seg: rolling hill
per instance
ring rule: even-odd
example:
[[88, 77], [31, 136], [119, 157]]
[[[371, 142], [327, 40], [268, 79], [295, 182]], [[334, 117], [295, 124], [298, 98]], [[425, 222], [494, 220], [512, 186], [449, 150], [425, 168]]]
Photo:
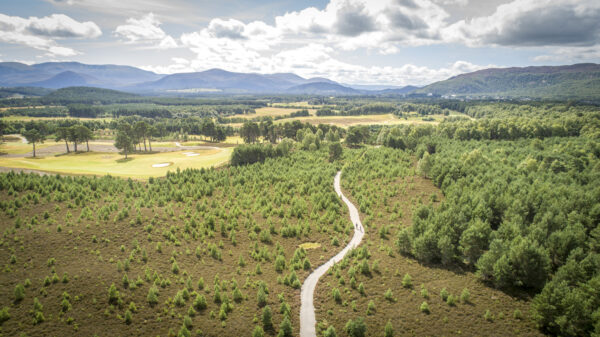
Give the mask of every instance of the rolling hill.
[[495, 96], [520, 98], [524, 97], [539, 98], [553, 98], [562, 99], [567, 98], [596, 99], [600, 98], [600, 65], [587, 63], [564, 66], [544, 66], [516, 68], [498, 68], [486, 69], [453, 77], [446, 80], [434, 83], [413, 92], [417, 94], [430, 94], [438, 96], [450, 95], [463, 96]]
[[62, 88], [54, 91], [42, 97], [42, 102], [46, 104], [59, 104], [82, 103], [90, 104], [99, 103], [105, 104], [119, 102], [127, 100], [134, 100], [140, 97], [137, 95], [115, 90], [91, 87], [75, 87]]
[[16, 62], [0, 62], [0, 86], [14, 87], [15, 86], [26, 86], [50, 88], [61, 88], [76, 85], [86, 85], [107, 88], [120, 88], [143, 82], [154, 81], [164, 76], [130, 66], [110, 65], [89, 65], [76, 62], [51, 62], [29, 65]]
[[[318, 78], [305, 79], [295, 74], [289, 73], [264, 74], [231, 72], [220, 69], [211, 69], [203, 72], [183, 73], [168, 75], [156, 81], [139, 84], [128, 88], [130, 91], [145, 92], [172, 91], [178, 91], [194, 89], [206, 92], [235, 93], [288, 93], [293, 88], [304, 85], [308, 85], [316, 83], [331, 85], [342, 86], [328, 79]], [[311, 91], [318, 94], [327, 94], [318, 90], [316, 86]], [[353, 89], [342, 87], [348, 89], [349, 92], [353, 92]]]
[[323, 95], [354, 95], [362, 93], [357, 90], [347, 87], [341, 85], [336, 83], [322, 82], [316, 82], [314, 83], [308, 83], [295, 86], [290, 88], [286, 90], [286, 93], [294, 94]]
[[[200, 72], [163, 75], [128, 66], [110, 65], [89, 65], [76, 62], [51, 62], [29, 65], [16, 62], [0, 62], [0, 86], [9, 87], [36, 87], [54, 89], [84, 86], [151, 94], [156, 93], [223, 93], [228, 94], [285, 93], [291, 88], [298, 86], [315, 83], [327, 84], [325, 92], [319, 92], [319, 86], [306, 87], [307, 92], [315, 94], [331, 94], [335, 92], [353, 94], [354, 90], [343, 86], [326, 78], [304, 78], [292, 73], [283, 73], [267, 74], [230, 72], [220, 69], [212, 69]], [[334, 90], [327, 86], [340, 86]]]

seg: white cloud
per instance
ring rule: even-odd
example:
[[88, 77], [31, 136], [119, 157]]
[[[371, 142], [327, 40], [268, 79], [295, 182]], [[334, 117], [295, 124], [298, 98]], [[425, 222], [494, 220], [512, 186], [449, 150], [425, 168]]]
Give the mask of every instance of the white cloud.
[[153, 13], [150, 13], [139, 19], [133, 18], [127, 19], [126, 24], [118, 26], [115, 30], [114, 34], [124, 39], [128, 43], [136, 43], [148, 45], [153, 48], [162, 49], [176, 48], [177, 46], [175, 39], [168, 35], [160, 28], [161, 22], [157, 19]]
[[44, 0], [59, 8], [74, 8], [84, 10], [90, 13], [101, 13], [104, 19], [108, 16], [121, 18], [126, 17], [138, 16], [143, 13], [151, 12], [160, 14], [163, 19], [172, 22], [181, 22], [182, 19], [188, 20], [194, 17], [194, 12], [189, 10], [191, 4], [185, 0]]
[[89, 39], [96, 38], [102, 34], [100, 28], [93, 22], [79, 22], [63, 14], [53, 14], [49, 16], [41, 18], [35, 17], [25, 18], [14, 16], [8, 16], [0, 13], [0, 41], [8, 43], [25, 45], [40, 50], [46, 51], [49, 55], [58, 56], [72, 56], [80, 53], [73, 49], [58, 45], [55, 40], [68, 38]]
[[233, 19], [214, 18], [204, 29], [180, 35], [181, 45], [190, 49], [197, 57], [190, 60], [173, 59], [171, 65], [144, 68], [162, 73], [203, 71], [212, 68], [222, 68], [230, 71], [270, 73], [281, 72], [291, 72], [307, 77], [326, 77], [337, 81], [350, 83], [425, 84], [461, 73], [482, 68], [467, 62], [459, 61], [442, 68], [436, 69], [408, 64], [401, 67], [389, 67], [357, 65], [341, 61], [334, 55], [341, 50], [373, 49], [385, 54], [398, 53], [403, 45], [421, 45], [441, 42], [440, 29], [446, 25], [445, 21], [448, 15], [441, 7], [429, 0], [332, 0], [324, 9], [308, 8], [276, 17], [273, 25], [258, 21], [247, 23]]
[[243, 34], [245, 27], [244, 23], [240, 21], [233, 19], [224, 20], [217, 18], [211, 21], [208, 27], [207, 32], [211, 35], [217, 38], [240, 39], [244, 39], [246, 38]]
[[536, 56], [532, 59], [537, 62], [571, 62], [569, 63], [578, 62], [583, 62], [587, 60], [600, 59], [600, 46], [596, 45], [597, 46], [583, 47], [570, 47], [552, 48], [548, 53]]
[[439, 30], [444, 27], [449, 14], [441, 7], [430, 0], [380, 0], [376, 1], [360, 0], [331, 0], [324, 10], [320, 10], [312, 7], [300, 11], [287, 13], [275, 18], [275, 27], [288, 35], [308, 36], [315, 40], [327, 41], [347, 50], [362, 48], [374, 48], [386, 53], [396, 52], [394, 45], [406, 45], [410, 46], [430, 44], [440, 42]]
[[469, 0], [432, 0], [436, 3], [441, 5], [445, 5], [449, 6], [454, 5], [461, 6], [465, 6], [469, 4]]
[[464, 43], [471, 46], [488, 45], [519, 46], [525, 47], [538, 46], [584, 46], [596, 45], [600, 43], [600, 3], [596, 0], [515, 0], [509, 3], [500, 5], [492, 15], [483, 17], [478, 17], [471, 20], [462, 20], [444, 29], [444, 34], [447, 41]]

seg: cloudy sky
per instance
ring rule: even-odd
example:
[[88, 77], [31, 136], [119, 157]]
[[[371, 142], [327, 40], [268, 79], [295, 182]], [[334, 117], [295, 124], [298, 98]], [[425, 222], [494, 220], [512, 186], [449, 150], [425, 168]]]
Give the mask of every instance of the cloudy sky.
[[217, 68], [233, 71], [270, 73], [291, 72], [307, 77], [322, 76], [348, 84], [422, 85], [458, 74], [492, 66], [496, 67], [569, 64], [584, 62], [600, 63], [600, 0], [244, 0], [0, 0], [0, 60], [33, 63], [70, 60], [93, 64], [119, 64], [135, 66], [161, 73], [191, 72]]

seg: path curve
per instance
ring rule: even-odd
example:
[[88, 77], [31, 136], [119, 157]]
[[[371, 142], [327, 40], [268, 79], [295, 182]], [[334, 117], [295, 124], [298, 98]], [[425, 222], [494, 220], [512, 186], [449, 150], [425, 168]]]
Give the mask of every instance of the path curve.
[[359, 214], [356, 208], [343, 194], [340, 187], [341, 171], [338, 171], [334, 179], [334, 189], [338, 195], [347, 206], [349, 210], [351, 220], [354, 226], [354, 234], [350, 242], [337, 254], [328, 261], [314, 270], [305, 280], [301, 289], [300, 327], [300, 337], [316, 337], [316, 322], [314, 306], [314, 292], [317, 284], [320, 277], [324, 275], [330, 267], [342, 260], [345, 255], [352, 249], [359, 245], [364, 235], [364, 229], [360, 220]]

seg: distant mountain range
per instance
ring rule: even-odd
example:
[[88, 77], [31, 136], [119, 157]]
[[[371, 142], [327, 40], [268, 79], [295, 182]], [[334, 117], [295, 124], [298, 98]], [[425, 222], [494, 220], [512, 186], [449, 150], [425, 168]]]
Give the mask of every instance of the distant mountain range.
[[158, 80], [164, 76], [155, 73], [128, 66], [110, 65], [90, 65], [74, 62], [52, 62], [30, 65], [14, 62], [2, 62], [0, 65], [0, 86], [12, 87], [17, 86], [29, 86], [51, 88], [59, 88], [76, 85], [82, 85], [109, 88], [121, 88], [139, 83]]
[[456, 96], [460, 97], [471, 96], [479, 97], [484, 96], [518, 98], [523, 97], [564, 99], [562, 98], [600, 99], [600, 64], [585, 63], [565, 66], [542, 66], [503, 68], [492, 68], [459, 75], [446, 80], [434, 83], [422, 88], [414, 90], [412, 94], [423, 94], [441, 96]]
[[53, 62], [30, 65], [14, 62], [2, 62], [0, 66], [0, 87], [33, 87], [55, 89], [76, 86], [98, 87], [142, 94], [167, 94], [178, 95], [219, 94], [297, 94], [337, 96], [344, 95], [400, 95], [466, 97], [483, 97], [582, 98], [598, 99], [600, 95], [600, 64], [579, 64], [567, 66], [510, 68], [487, 69], [460, 75], [421, 88], [413, 86], [400, 87], [380, 85], [346, 85], [324, 78], [304, 78], [292, 73], [261, 74], [257, 73], [239, 73], [216, 69], [199, 72], [163, 75], [128, 66], [110, 65], [90, 65], [74, 62]]
[[307, 79], [292, 73], [260, 74], [256, 73], [239, 73], [216, 69], [199, 72], [163, 75], [128, 66], [108, 65], [90, 65], [74, 62], [53, 62], [30, 65], [14, 62], [2, 62], [0, 66], [0, 87], [36, 87], [54, 89], [76, 86], [85, 86], [119, 90], [144, 94], [167, 94], [184, 95], [220, 93], [225, 94], [301, 94], [324, 95], [352, 95], [373, 93], [390, 89], [390, 94], [407, 93], [416, 87], [374, 86], [351, 86], [343, 85], [329, 79], [318, 77]]

